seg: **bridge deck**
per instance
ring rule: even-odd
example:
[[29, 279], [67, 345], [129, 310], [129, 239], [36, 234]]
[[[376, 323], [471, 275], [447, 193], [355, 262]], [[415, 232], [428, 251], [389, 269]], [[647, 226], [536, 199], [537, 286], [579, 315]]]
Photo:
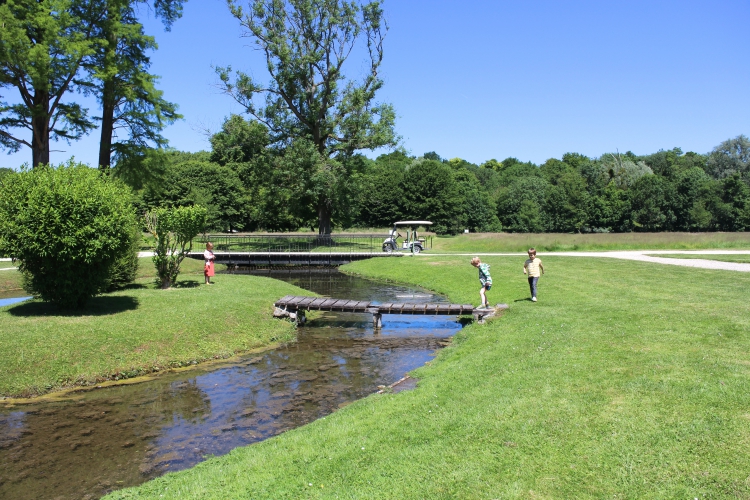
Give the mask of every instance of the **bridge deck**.
[[381, 314], [409, 314], [432, 315], [451, 315], [474, 314], [475, 310], [474, 306], [470, 304], [426, 304], [404, 303], [391, 303], [373, 304], [372, 302], [330, 298], [319, 298], [287, 295], [274, 303], [275, 307], [291, 311], [319, 310], [324, 311], [353, 312], [365, 312]]

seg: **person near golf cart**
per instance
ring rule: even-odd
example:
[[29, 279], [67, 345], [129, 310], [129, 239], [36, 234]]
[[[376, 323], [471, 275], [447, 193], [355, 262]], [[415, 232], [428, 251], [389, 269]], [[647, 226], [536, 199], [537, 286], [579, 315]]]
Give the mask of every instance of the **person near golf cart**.
[[480, 308], [488, 308], [490, 307], [485, 293], [490, 290], [492, 285], [492, 279], [490, 275], [490, 264], [482, 263], [479, 257], [475, 257], [470, 261], [473, 266], [478, 268], [479, 274], [479, 280], [482, 287], [480, 290], [480, 295], [481, 303]]
[[[416, 227], [423, 226], [427, 227], [433, 224], [429, 221], [399, 221], [394, 223], [393, 229], [390, 231], [388, 236], [383, 243], [382, 248], [383, 252], [391, 253], [398, 250], [409, 251], [414, 254], [419, 253], [425, 249], [425, 238], [419, 238]], [[398, 244], [397, 239], [403, 236], [398, 231], [398, 227], [406, 227], [406, 237], [401, 245]], [[411, 230], [412, 226], [415, 229]]]

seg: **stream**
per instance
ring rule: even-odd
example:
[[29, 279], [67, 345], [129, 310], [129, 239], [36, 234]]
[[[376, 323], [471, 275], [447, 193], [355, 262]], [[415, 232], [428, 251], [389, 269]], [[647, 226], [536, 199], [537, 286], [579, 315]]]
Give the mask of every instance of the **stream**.
[[[64, 400], [0, 407], [0, 499], [93, 499], [119, 488], [136, 485], [170, 471], [184, 470], [210, 457], [226, 454], [233, 448], [254, 443], [322, 417], [351, 402], [378, 391], [378, 386], [394, 384], [411, 370], [423, 365], [462, 327], [452, 316], [383, 315], [383, 329], [374, 333], [371, 314], [323, 313], [298, 330], [298, 341], [283, 347], [242, 357], [232, 363], [163, 374], [142, 383], [75, 392]], [[446, 299], [421, 289], [379, 283], [341, 274], [335, 269], [254, 272], [283, 280], [325, 296], [380, 302], [446, 303]]]

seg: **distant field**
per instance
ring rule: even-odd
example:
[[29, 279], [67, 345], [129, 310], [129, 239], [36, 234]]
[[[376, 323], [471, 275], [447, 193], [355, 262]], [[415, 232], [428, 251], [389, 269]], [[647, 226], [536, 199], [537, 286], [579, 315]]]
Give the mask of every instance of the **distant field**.
[[14, 267], [18, 266], [15, 264], [10, 261], [0, 261], [0, 269]]
[[572, 234], [546, 233], [537, 234], [521, 233], [486, 233], [464, 234], [453, 237], [434, 237], [432, 251], [441, 252], [472, 252], [481, 253], [504, 252], [524, 252], [532, 246], [541, 252], [562, 251], [646, 250], [750, 249], [750, 231], [740, 233], [618, 233]]
[[688, 259], [698, 259], [720, 261], [724, 262], [745, 263], [750, 263], [750, 255], [726, 255], [704, 254], [659, 254], [651, 256], [658, 257]]

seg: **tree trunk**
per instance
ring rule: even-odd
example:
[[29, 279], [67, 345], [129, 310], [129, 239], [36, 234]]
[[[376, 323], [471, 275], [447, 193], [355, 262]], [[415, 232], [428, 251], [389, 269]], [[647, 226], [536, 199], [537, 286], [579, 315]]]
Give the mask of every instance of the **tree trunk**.
[[107, 18], [103, 25], [106, 32], [107, 44], [105, 51], [104, 62], [105, 78], [102, 91], [102, 121], [99, 154], [99, 169], [105, 171], [110, 168], [113, 130], [114, 126], [114, 114], [116, 103], [116, 72], [117, 56], [116, 52], [117, 46], [117, 37], [113, 29], [113, 24], [119, 17], [116, 7], [108, 4], [107, 13]]
[[37, 91], [34, 96], [32, 112], [32, 169], [41, 164], [47, 165], [50, 161], [49, 104], [49, 96], [48, 92], [42, 91]]
[[332, 231], [331, 230], [331, 212], [330, 208], [327, 203], [323, 203], [318, 207], [319, 227], [319, 235], [330, 235]]
[[99, 169], [105, 171], [109, 169], [111, 164], [111, 154], [114, 119], [114, 112], [116, 99], [114, 77], [104, 82], [102, 98], [102, 117], [101, 132], [99, 152]]

